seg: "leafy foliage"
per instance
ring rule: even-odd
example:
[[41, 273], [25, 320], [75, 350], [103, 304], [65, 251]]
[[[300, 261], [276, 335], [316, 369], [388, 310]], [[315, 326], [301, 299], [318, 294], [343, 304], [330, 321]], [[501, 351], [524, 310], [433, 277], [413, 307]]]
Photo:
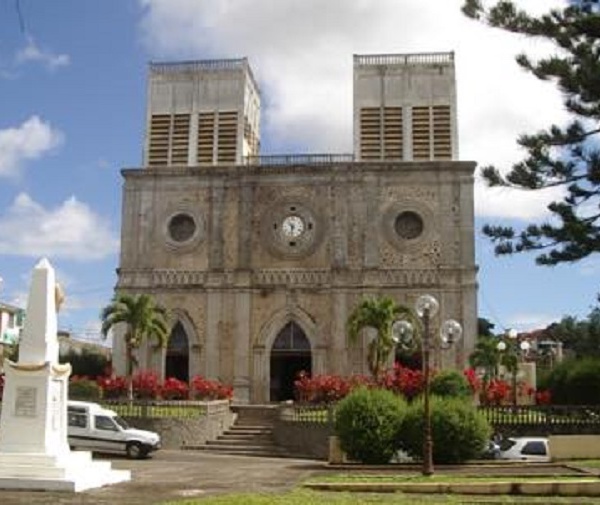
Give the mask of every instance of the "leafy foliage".
[[464, 374], [456, 370], [443, 370], [434, 375], [431, 380], [430, 387], [431, 394], [441, 397], [464, 398], [472, 398], [473, 392], [467, 379]]
[[477, 340], [474, 349], [469, 358], [469, 362], [471, 367], [484, 369], [484, 381], [489, 381], [496, 377], [498, 373], [498, 369], [500, 362], [500, 353], [497, 347], [498, 339], [493, 336], [480, 335]]
[[63, 363], [70, 363], [72, 368], [72, 374], [76, 376], [86, 376], [92, 378], [104, 375], [107, 369], [110, 365], [110, 362], [106, 356], [96, 351], [84, 348], [79, 352], [74, 350], [70, 350], [66, 353], [60, 355], [60, 361]]
[[399, 428], [406, 409], [406, 404], [401, 398], [389, 391], [378, 389], [369, 389], [362, 387], [355, 390], [338, 404], [336, 411], [335, 430], [339, 437], [341, 446], [351, 459], [368, 464], [387, 464], [396, 451]]
[[560, 322], [553, 324], [546, 328], [545, 332], [550, 339], [562, 342], [565, 350], [571, 351], [576, 358], [591, 357], [596, 357], [600, 358], [600, 308], [596, 307], [591, 312], [586, 319], [579, 320], [575, 317], [571, 316], [564, 317]]
[[567, 360], [555, 367], [546, 379], [544, 386], [550, 391], [553, 404], [574, 405], [596, 405], [600, 404], [600, 396], [598, 393], [600, 390], [600, 359], [596, 358], [588, 358], [579, 360]]
[[166, 325], [166, 312], [164, 308], [156, 304], [150, 296], [145, 294], [137, 295], [117, 294], [109, 305], [104, 308], [101, 313], [101, 334], [105, 337], [112, 328], [120, 324], [124, 324], [126, 328], [124, 335], [126, 351], [126, 356], [128, 391], [129, 398], [133, 399], [133, 389], [132, 378], [134, 363], [133, 350], [139, 347], [145, 339], [155, 339], [158, 346], [165, 347], [168, 339], [168, 333]]
[[534, 61], [522, 54], [517, 57], [518, 64], [539, 79], [553, 81], [563, 94], [565, 108], [572, 116], [571, 122], [565, 126], [552, 125], [540, 132], [520, 135], [517, 142], [527, 153], [525, 159], [514, 165], [507, 175], [503, 175], [496, 167], [490, 166], [483, 169], [482, 175], [490, 186], [505, 186], [534, 191], [546, 188], [561, 187], [564, 191], [562, 198], [547, 206], [553, 219], [539, 224], [533, 223], [518, 232], [507, 226], [485, 225], [483, 232], [496, 244], [495, 251], [499, 255], [525, 251], [539, 251], [536, 262], [541, 265], [554, 265], [559, 263], [576, 261], [600, 250], [600, 150], [598, 146], [600, 111], [600, 63], [598, 44], [600, 32], [599, 0], [583, 0], [567, 3], [564, 8], [552, 10], [543, 16], [535, 17], [518, 8], [513, 1], [502, 0], [487, 8], [481, 0], [465, 0], [462, 11], [469, 17], [480, 20], [494, 27], [531, 37], [550, 41], [557, 49], [551, 56]]
[[69, 399], [89, 401], [98, 400], [101, 396], [101, 390], [96, 381], [91, 379], [92, 378], [77, 376], [75, 375], [70, 378], [68, 391]]
[[395, 346], [392, 333], [392, 324], [400, 319], [410, 320], [416, 327], [418, 323], [409, 309], [397, 304], [391, 297], [384, 296], [377, 298], [364, 298], [351, 314], [348, 321], [348, 332], [350, 341], [355, 343], [363, 329], [372, 327], [376, 332], [376, 336], [369, 342], [367, 359], [369, 370], [374, 378], [378, 378], [385, 369], [386, 364]]
[[[431, 396], [431, 429], [433, 444], [433, 459], [435, 463], [448, 464], [460, 463], [478, 457], [483, 451], [492, 432], [490, 425], [471, 402], [454, 398], [443, 398]], [[423, 402], [419, 400], [410, 404], [402, 422], [399, 437], [401, 447], [410, 455], [415, 458], [422, 458], [424, 425]]]

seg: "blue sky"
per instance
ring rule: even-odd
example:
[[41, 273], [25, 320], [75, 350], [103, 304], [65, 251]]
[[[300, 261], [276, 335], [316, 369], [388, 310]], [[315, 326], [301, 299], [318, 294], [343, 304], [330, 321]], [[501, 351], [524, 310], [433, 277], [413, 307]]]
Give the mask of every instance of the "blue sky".
[[[147, 65], [148, 61], [248, 56], [260, 83], [263, 103], [262, 152], [351, 152], [352, 53], [456, 51], [461, 159], [506, 165], [520, 158], [514, 140], [520, 132], [533, 130], [566, 118], [554, 86], [541, 84], [518, 69], [513, 56], [522, 49], [542, 55], [548, 47], [486, 28], [460, 16], [460, 0], [380, 0], [373, 2], [366, 0], [251, 0], [55, 0], [51, 2], [0, 0], [0, 278], [0, 301], [25, 306], [31, 269], [42, 255], [50, 258], [67, 293], [67, 303], [59, 318], [59, 326], [85, 339], [97, 336], [99, 310], [111, 299], [118, 259], [121, 195], [121, 168], [141, 165]], [[523, 223], [528, 219], [543, 219], [547, 196], [488, 190], [476, 182], [477, 260], [480, 267], [479, 313], [501, 328], [538, 328], [567, 314], [586, 316], [595, 302], [600, 265], [595, 257], [577, 264], [551, 268], [535, 266], [532, 255], [495, 259], [490, 244], [479, 236], [483, 222]], [[539, 0], [524, 0], [523, 5], [540, 8]]]

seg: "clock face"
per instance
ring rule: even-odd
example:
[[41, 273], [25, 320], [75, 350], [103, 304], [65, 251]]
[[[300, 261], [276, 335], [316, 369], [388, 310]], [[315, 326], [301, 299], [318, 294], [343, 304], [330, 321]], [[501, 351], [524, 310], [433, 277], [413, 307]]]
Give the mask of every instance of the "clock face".
[[294, 215], [288, 215], [283, 221], [282, 226], [282, 230], [284, 234], [288, 237], [292, 238], [296, 238], [300, 236], [304, 232], [305, 228], [304, 222], [300, 216]]

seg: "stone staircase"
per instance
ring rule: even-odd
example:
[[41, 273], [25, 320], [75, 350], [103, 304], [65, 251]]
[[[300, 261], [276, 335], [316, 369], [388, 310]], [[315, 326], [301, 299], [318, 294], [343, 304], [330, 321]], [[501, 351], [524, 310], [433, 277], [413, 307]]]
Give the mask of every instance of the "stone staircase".
[[215, 440], [207, 441], [204, 445], [194, 446], [186, 446], [185, 449], [208, 451], [221, 454], [270, 457], [285, 457], [289, 455], [285, 449], [277, 445], [273, 437], [273, 428], [275, 417], [277, 413], [276, 407], [272, 406], [250, 405], [231, 406], [237, 416], [233, 425]]

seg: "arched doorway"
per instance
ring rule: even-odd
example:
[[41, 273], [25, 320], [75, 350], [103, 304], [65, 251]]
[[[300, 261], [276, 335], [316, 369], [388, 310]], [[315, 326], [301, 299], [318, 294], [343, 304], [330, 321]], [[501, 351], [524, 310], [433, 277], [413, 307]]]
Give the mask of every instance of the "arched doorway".
[[281, 401], [294, 399], [294, 382], [301, 371], [311, 374], [311, 350], [309, 341], [301, 327], [293, 321], [286, 324], [277, 336], [273, 343], [270, 356], [270, 401]]
[[168, 343], [166, 352], [165, 373], [165, 377], [173, 377], [185, 382], [189, 382], [189, 351], [188, 338], [185, 330], [181, 322], [177, 322], [173, 328]]

